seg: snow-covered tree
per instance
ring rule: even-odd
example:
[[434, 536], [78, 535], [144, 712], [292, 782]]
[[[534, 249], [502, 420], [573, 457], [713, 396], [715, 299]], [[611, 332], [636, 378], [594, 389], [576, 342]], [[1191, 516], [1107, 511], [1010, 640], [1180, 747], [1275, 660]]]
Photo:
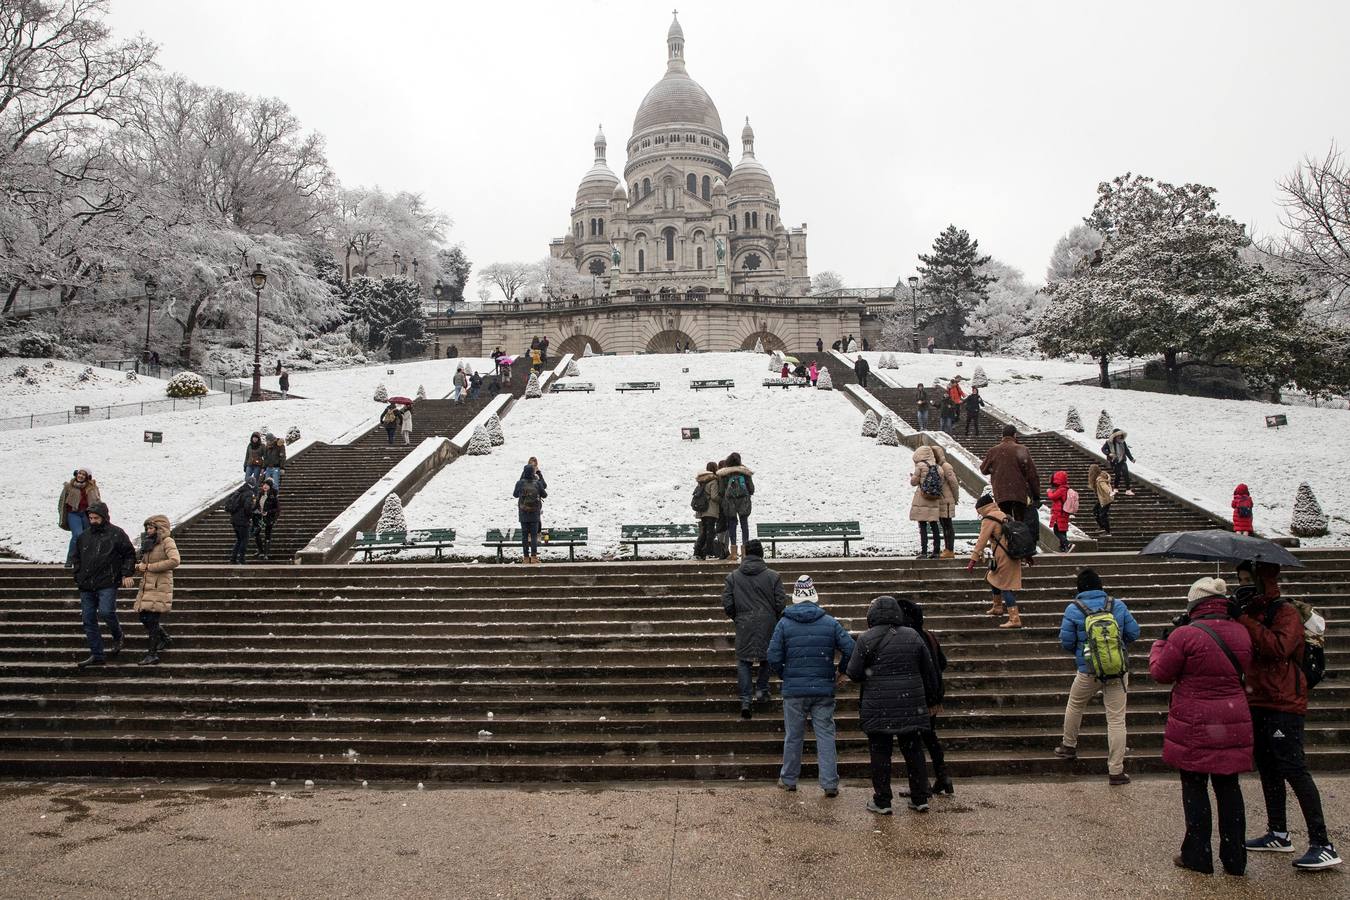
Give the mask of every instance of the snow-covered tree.
[[581, 373], [575, 358], [574, 358], [569, 362], [565, 372], [566, 377], [579, 377]]
[[1065, 428], [1072, 431], [1080, 433], [1084, 432], [1085, 430], [1076, 407], [1070, 406], [1067, 414]]
[[354, 278], [349, 285], [348, 308], [353, 318], [366, 326], [366, 344], [369, 349], [387, 348], [391, 358], [398, 359], [420, 353], [426, 347], [425, 314], [417, 284], [410, 278], [400, 276], [375, 279], [363, 277]]
[[540, 386], [538, 374], [533, 372], [529, 376], [524, 397], [528, 399], [536, 399], [542, 397], [542, 391]]
[[487, 420], [484, 427], [489, 437], [492, 446], [502, 446], [505, 442], [503, 428], [500, 418], [494, 412]]
[[425, 400], [427, 397], [424, 385], [419, 384], [415, 396], [415, 400]]
[[989, 385], [989, 380], [985, 371], [981, 365], [977, 365], [973, 374], [971, 383], [973, 387], [983, 388]]
[[525, 294], [551, 300], [565, 299], [581, 292], [583, 285], [581, 277], [574, 265], [569, 261], [560, 259], [546, 258], [536, 264], [531, 280], [525, 289]]
[[810, 295], [827, 295], [842, 290], [845, 286], [842, 276], [836, 272], [829, 269], [818, 273], [811, 278]]
[[537, 275], [537, 268], [533, 264], [522, 262], [492, 263], [482, 269], [477, 276], [480, 283], [486, 288], [494, 287], [501, 292], [506, 302], [514, 302], [522, 291], [527, 289]]
[[878, 317], [881, 326], [880, 349], [895, 351], [913, 351], [917, 349], [914, 345], [915, 329], [913, 319], [912, 298], [906, 288], [896, 301], [884, 308]]
[[492, 443], [491, 439], [485, 427], [479, 424], [475, 429], [466, 448], [467, 455], [487, 455], [491, 453]]
[[828, 367], [823, 367], [819, 371], [816, 387], [819, 390], [833, 390], [832, 378]]
[[876, 437], [879, 428], [880, 420], [876, 412], [872, 409], [868, 409], [864, 417], [861, 434], [865, 437]]
[[881, 419], [876, 436], [876, 443], [883, 446], [899, 446], [900, 442], [898, 433], [890, 416], [881, 417]]
[[1046, 272], [1046, 283], [1052, 283], [1067, 280], [1086, 268], [1097, 250], [1102, 247], [1103, 239], [1101, 234], [1086, 224], [1080, 224], [1075, 226], [1057, 241], [1048, 264]]
[[1095, 434], [1096, 438], [1104, 440], [1110, 438], [1112, 432], [1114, 427], [1111, 418], [1104, 408], [1100, 414], [1097, 424]]
[[1032, 333], [1045, 305], [1045, 297], [1033, 286], [1028, 284], [1020, 270], [998, 260], [992, 260], [979, 269], [993, 279], [987, 287], [987, 296], [979, 300], [970, 312], [965, 332], [971, 343], [983, 348], [1001, 350], [1014, 341]]
[[406, 533], [407, 525], [403, 505], [397, 493], [391, 493], [384, 502], [380, 516], [375, 529], [377, 533]]
[[943, 346], [953, 346], [963, 337], [970, 312], [988, 295], [987, 286], [996, 279], [982, 270], [991, 258], [979, 254], [979, 243], [964, 230], [950, 224], [934, 241], [931, 253], [920, 254], [918, 270], [923, 279], [920, 291], [920, 325], [923, 330], [936, 335]]
[[1315, 537], [1327, 535], [1329, 520], [1316, 498], [1308, 482], [1302, 482], [1298, 487], [1294, 504], [1291, 526], [1291, 532], [1298, 537]]
[[383, 403], [388, 401], [389, 395], [388, 391], [384, 383], [382, 382], [378, 384], [373, 396], [374, 401]]

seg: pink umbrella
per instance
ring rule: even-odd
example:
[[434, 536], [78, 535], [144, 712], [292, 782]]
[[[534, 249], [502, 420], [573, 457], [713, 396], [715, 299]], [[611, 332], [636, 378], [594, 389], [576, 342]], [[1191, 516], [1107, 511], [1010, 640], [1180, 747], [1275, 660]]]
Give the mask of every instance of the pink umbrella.
[[402, 396], [393, 396], [388, 398], [388, 402], [391, 403], [401, 405], [412, 405], [413, 399]]

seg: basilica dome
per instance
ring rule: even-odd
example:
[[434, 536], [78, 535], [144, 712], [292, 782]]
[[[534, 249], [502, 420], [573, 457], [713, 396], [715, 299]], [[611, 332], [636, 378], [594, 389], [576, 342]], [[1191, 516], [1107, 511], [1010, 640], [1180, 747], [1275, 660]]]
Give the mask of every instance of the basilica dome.
[[669, 125], [697, 125], [710, 129], [719, 135], [723, 132], [719, 113], [709, 94], [687, 74], [683, 54], [684, 37], [679, 22], [674, 20], [668, 33], [668, 68], [666, 74], [648, 92], [641, 103], [635, 117], [633, 131], [635, 135], [647, 129]]
[[775, 195], [775, 189], [767, 168], [754, 157], [754, 133], [748, 118], [742, 132], [743, 156], [733, 169], [727, 183], [727, 191], [733, 197], [758, 196], [772, 199]]

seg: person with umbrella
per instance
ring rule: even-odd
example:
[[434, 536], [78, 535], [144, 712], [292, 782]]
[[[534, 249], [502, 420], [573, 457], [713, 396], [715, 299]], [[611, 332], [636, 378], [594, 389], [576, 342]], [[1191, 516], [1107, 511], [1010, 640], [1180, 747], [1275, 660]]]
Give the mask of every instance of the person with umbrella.
[[394, 442], [394, 435], [399, 423], [399, 413], [396, 404], [391, 400], [382, 412], [379, 420], [382, 427], [386, 430], [387, 442], [391, 446]]
[[403, 407], [400, 418], [400, 428], [405, 446], [410, 444], [413, 430], [413, 418], [411, 401]]

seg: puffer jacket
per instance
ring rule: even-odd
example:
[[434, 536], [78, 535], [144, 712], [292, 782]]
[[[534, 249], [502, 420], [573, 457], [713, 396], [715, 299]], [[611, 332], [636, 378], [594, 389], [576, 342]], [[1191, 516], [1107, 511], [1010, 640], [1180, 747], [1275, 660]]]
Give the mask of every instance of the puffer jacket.
[[245, 467], [262, 467], [264, 464], [264, 454], [266, 449], [259, 432], [254, 432], [251, 436], [250, 441], [246, 446], [244, 461]]
[[[1063, 615], [1059, 635], [1061, 649], [1075, 654], [1078, 671], [1083, 674], [1092, 674], [1085, 657], [1086, 631], [1086, 616], [1076, 603], [1069, 603]], [[1117, 623], [1122, 641], [1127, 647], [1140, 637], [1140, 627], [1124, 602], [1118, 599], [1112, 599], [1103, 590], [1090, 590], [1079, 593], [1076, 598], [1091, 611], [1105, 610], [1107, 603], [1111, 603], [1111, 612]]]
[[272, 443], [268, 445], [264, 452], [264, 466], [267, 468], [278, 468], [285, 469], [286, 465], [286, 451], [284, 439], [277, 437]]
[[935, 462], [940, 468], [943, 476], [943, 495], [939, 505], [939, 518], [954, 518], [956, 506], [960, 496], [960, 482], [952, 465], [947, 460], [944, 450], [939, 446], [933, 444], [932, 449]]
[[726, 576], [722, 597], [722, 604], [725, 614], [735, 622], [735, 646], [737, 660], [767, 660], [768, 646], [778, 620], [787, 604], [787, 597], [779, 573], [767, 567], [762, 557], [747, 555], [738, 567]]
[[[1227, 775], [1250, 771], [1253, 767], [1253, 735], [1251, 715], [1239, 673], [1214, 639], [1193, 625], [1174, 628], [1166, 638], [1153, 643], [1148, 664], [1153, 680], [1162, 684], [1173, 684], [1164, 736], [1163, 762], [1182, 770]], [[1200, 603], [1192, 613], [1192, 622], [1201, 622], [1220, 636], [1243, 669], [1250, 668], [1253, 656], [1251, 638], [1243, 626], [1227, 617], [1225, 598], [1214, 598]]]
[[[1298, 611], [1290, 602], [1279, 602], [1279, 589], [1275, 588], [1272, 596], [1257, 595], [1246, 604], [1238, 622], [1248, 630], [1252, 646], [1253, 658], [1247, 673], [1246, 692], [1251, 706], [1306, 716], [1308, 696], [1307, 680], [1302, 671], [1302, 662], [1305, 651], [1304, 625]], [[1270, 626], [1266, 626], [1267, 611], [1272, 602], [1277, 604]]]
[[1244, 531], [1249, 532], [1253, 530], [1253, 503], [1247, 484], [1239, 484], [1236, 488], [1232, 500], [1232, 520], [1235, 531]]
[[945, 696], [945, 688], [943, 674], [948, 665], [948, 660], [937, 637], [925, 628], [922, 606], [910, 599], [902, 597], [897, 599], [907, 627], [913, 628], [925, 641], [932, 657], [938, 681], [938, 693], [936, 703], [942, 703]]
[[144, 556], [137, 568], [142, 574], [142, 581], [133, 608], [137, 613], [141, 611], [163, 613], [170, 611], [173, 597], [173, 569], [179, 566], [181, 561], [175, 540], [171, 535], [170, 522], [166, 516], [156, 515], [146, 520], [145, 525], [154, 527], [158, 537], [156, 543]]
[[939, 678], [927, 645], [917, 631], [906, 626], [902, 611], [895, 597], [881, 596], [872, 601], [868, 614], [868, 630], [859, 637], [846, 669], [849, 678], [861, 683], [860, 724], [866, 734], [910, 734], [930, 728], [929, 707], [938, 704], [941, 694]]
[[521, 498], [525, 486], [533, 486], [538, 494], [540, 502], [540, 510], [534, 511], [528, 511], [522, 508], [518, 501], [518, 519], [522, 525], [531, 524], [541, 524], [542, 501], [547, 499], [547, 489], [542, 479], [536, 477], [535, 467], [527, 464], [523, 468], [521, 475], [513, 488], [513, 498]]
[[720, 504], [720, 480], [716, 474], [712, 472], [702, 471], [697, 474], [695, 481], [704, 485], [709, 498], [709, 505], [705, 511], [694, 513], [696, 519], [706, 517], [720, 519], [721, 515]]
[[1064, 470], [1058, 470], [1052, 476], [1051, 487], [1046, 493], [1046, 497], [1050, 502], [1051, 506], [1050, 515], [1050, 526], [1053, 530], [1066, 531], [1070, 528], [1070, 515], [1064, 511], [1064, 504], [1068, 494], [1068, 473]]
[[909, 517], [910, 521], [925, 522], [936, 522], [941, 518], [942, 496], [932, 497], [925, 495], [922, 489], [922, 483], [928, 472], [935, 464], [935, 457], [932, 447], [924, 445], [916, 449], [911, 456], [915, 466], [910, 478], [910, 484], [916, 488], [911, 503]]
[[63, 487], [58, 499], [58, 525], [64, 530], [69, 530], [69, 524], [67, 518], [68, 512], [86, 510], [95, 503], [101, 502], [101, 496], [97, 485], [92, 478], [88, 479], [82, 489], [72, 477]]
[[716, 473], [720, 481], [719, 502], [727, 496], [728, 479], [734, 475], [740, 475], [744, 478], [748, 495], [747, 504], [745, 515], [750, 515], [753, 504], [753, 495], [755, 491], [753, 480], [753, 472], [743, 465], [720, 468]]
[[[782, 694], [783, 698], [802, 697], [834, 697], [836, 675], [845, 671], [855, 644], [854, 640], [836, 619], [823, 611], [817, 604], [803, 601], [787, 607], [775, 626], [769, 645], [767, 659], [773, 671], [783, 679]], [[834, 661], [836, 651], [842, 655], [837, 666]]]
[[120, 586], [122, 579], [133, 576], [135, 563], [135, 549], [124, 531], [110, 522], [106, 505], [100, 502], [90, 505], [89, 512], [100, 515], [103, 519], [102, 525], [88, 527], [76, 540], [72, 561], [73, 574], [77, 587], [82, 591], [94, 591]]

